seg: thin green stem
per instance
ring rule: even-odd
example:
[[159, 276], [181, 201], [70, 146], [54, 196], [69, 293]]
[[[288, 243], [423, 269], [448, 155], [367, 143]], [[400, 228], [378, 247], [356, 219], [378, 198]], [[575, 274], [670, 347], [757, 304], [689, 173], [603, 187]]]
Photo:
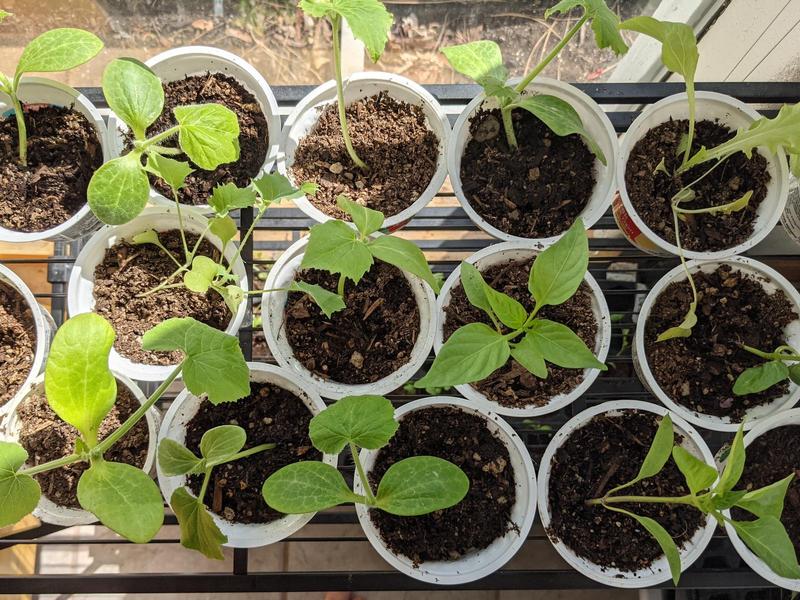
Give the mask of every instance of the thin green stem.
[[350, 442], [349, 446], [357, 471], [359, 477], [362, 483], [362, 487], [364, 488], [367, 502], [370, 505], [375, 505], [375, 497], [371, 489], [371, 487], [362, 464], [360, 460], [357, 447], [354, 443]]
[[210, 467], [214, 467], [222, 464], [231, 462], [268, 450], [274, 449], [277, 445], [273, 443], [265, 443], [240, 452], [222, 461], [213, 461], [207, 464]]
[[[209, 222], [202, 233], [198, 238], [193, 248], [187, 261], [187, 264], [191, 264], [198, 251], [200, 246], [202, 242], [205, 238], [209, 231], [212, 225]], [[223, 252], [224, 254], [224, 247]]]
[[202, 482], [200, 491], [198, 496], [198, 500], [202, 503], [207, 491], [208, 486], [210, 481], [210, 476], [212, 471], [212, 467], [210, 465], [204, 472], [203, 480]]
[[242, 250], [247, 243], [264, 214], [269, 207], [269, 204], [266, 204], [259, 209], [248, 230], [244, 236], [240, 240], [235, 254], [232, 260], [230, 261], [226, 272], [231, 274], [234, 264], [238, 261], [241, 256]]
[[174, 203], [175, 201], [177, 215], [179, 223], [180, 234], [185, 258], [187, 263], [190, 264], [192, 259], [190, 255], [186, 236], [182, 212], [181, 204], [179, 200], [177, 190], [171, 187]]
[[280, 292], [284, 291], [288, 292], [291, 291], [290, 288], [272, 288], [270, 289], [254, 290], [246, 292], [247, 295], [260, 295], [265, 293]]
[[682, 167], [687, 163], [690, 157], [694, 134], [695, 124], [695, 100], [694, 81], [686, 81], [687, 94], [689, 109], [689, 128], [684, 156], [681, 166]]
[[[800, 361], [800, 354], [798, 354], [789, 346], [781, 346], [773, 352], [765, 352], [760, 350], [743, 344], [742, 348], [750, 353], [766, 360], [781, 360]], [[791, 354], [782, 353], [780, 349], [787, 349], [791, 351]]]
[[337, 294], [344, 299], [345, 289], [345, 285], [346, 279], [345, 275], [341, 274], [340, 273], [339, 279], [337, 285]]
[[359, 158], [352, 144], [348, 128], [346, 117], [341, 64], [341, 39], [340, 35], [341, 23], [341, 18], [338, 14], [331, 18], [332, 28], [332, 38], [337, 96], [338, 113], [343, 137], [347, 151], [350, 157], [357, 166], [363, 170], [368, 170], [366, 163]]
[[140, 143], [139, 146], [143, 151], [150, 147], [155, 145], [171, 137], [176, 134], [180, 131], [180, 125], [176, 125], [159, 134], [158, 134], [151, 138], [145, 140]]
[[[687, 185], [683, 187], [673, 196], [671, 200], [675, 205], [675, 198], [682, 192], [687, 189], [691, 189], [698, 183], [711, 173], [715, 169], [724, 162], [724, 158], [723, 160], [718, 161], [711, 167], [699, 177]], [[681, 173], [681, 168], [679, 168], [677, 173]]]
[[158, 286], [148, 291], [143, 293], [137, 294], [136, 298], [145, 298], [150, 296], [161, 291], [172, 289], [182, 288], [185, 284], [182, 283], [168, 284], [163, 283]]
[[77, 453], [73, 453], [65, 457], [20, 470], [18, 473], [28, 475], [33, 475], [55, 469], [72, 464], [79, 461], [85, 460], [85, 458]]
[[502, 121], [506, 137], [507, 142], [510, 148], [516, 148], [518, 145], [513, 125], [512, 110], [510, 106], [503, 106], [501, 110]]
[[18, 131], [18, 149], [19, 159], [22, 166], [27, 166], [27, 131], [22, 104], [21, 103], [14, 89], [10, 95], [14, 110]]
[[692, 495], [664, 497], [648, 496], [624, 495], [620, 496], [608, 496], [592, 499], [585, 502], [586, 506], [628, 503], [652, 503], [696, 505], [696, 498]]
[[672, 203], [672, 209], [676, 241], [676, 245], [679, 250], [679, 259], [689, 281], [693, 296], [693, 302], [696, 303], [698, 299], [698, 295], [694, 280], [686, 262], [680, 239], [680, 234], [678, 214], [675, 203]]

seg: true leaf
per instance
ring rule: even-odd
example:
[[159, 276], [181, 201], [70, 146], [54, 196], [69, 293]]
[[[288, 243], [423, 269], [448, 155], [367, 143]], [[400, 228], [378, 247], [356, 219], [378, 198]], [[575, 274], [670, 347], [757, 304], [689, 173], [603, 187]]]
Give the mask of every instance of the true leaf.
[[670, 457], [672, 452], [674, 440], [673, 429], [673, 424], [669, 414], [665, 414], [662, 418], [657, 429], [647, 453], [635, 478], [621, 485], [617, 486], [608, 492], [609, 495], [625, 488], [629, 487], [642, 480], [653, 476], [660, 472]]
[[522, 304], [515, 299], [505, 294], [494, 289], [487, 285], [484, 291], [485, 295], [488, 300], [493, 312], [502, 323], [508, 327], [514, 330], [522, 328], [528, 317], [528, 313]]
[[179, 143], [181, 148], [194, 163], [202, 169], [211, 170], [216, 169], [219, 165], [236, 161], [239, 157], [238, 139], [240, 131], [236, 113], [219, 104], [177, 106], [173, 110], [175, 117], [180, 126], [179, 135]]
[[93, 213], [103, 222], [110, 225], [120, 225], [128, 222], [140, 214], [148, 202], [150, 186], [147, 176], [140, 162], [140, 156], [136, 151], [105, 163], [92, 175], [87, 191], [87, 201]]
[[262, 487], [262, 494], [267, 504], [276, 511], [287, 514], [300, 514], [314, 512], [345, 503], [363, 501], [363, 498], [355, 494], [350, 490], [341, 473], [334, 467], [325, 463], [314, 461], [302, 461], [285, 466], [267, 478]]
[[668, 532], [656, 521], [648, 517], [637, 515], [626, 510], [614, 507], [608, 507], [612, 510], [629, 516], [641, 524], [656, 541], [664, 553], [667, 559], [674, 584], [677, 585], [681, 574], [681, 565], [680, 554], [674, 541]]
[[368, 249], [374, 257], [397, 267], [402, 270], [410, 273], [419, 277], [428, 283], [437, 294], [441, 286], [441, 281], [434, 276], [421, 250], [412, 241], [389, 235], [384, 235], [372, 240], [368, 244]]
[[330, 454], [339, 454], [350, 442], [361, 448], [377, 449], [387, 444], [399, 427], [394, 417], [394, 409], [390, 401], [381, 396], [348, 396], [339, 400], [311, 419], [309, 426], [309, 435], [315, 447], [322, 452]]
[[618, 55], [626, 53], [628, 48], [618, 29], [619, 20], [615, 12], [609, 9], [604, 0], [561, 0], [559, 3], [545, 11], [545, 19], [549, 17], [556, 12], [565, 13], [577, 6], [581, 6], [591, 21], [597, 48], [610, 48]]
[[774, 517], [780, 520], [784, 505], [784, 501], [788, 488], [794, 477], [794, 472], [788, 476], [771, 484], [755, 490], [749, 491], [740, 498], [734, 505], [744, 509], [758, 517]]
[[238, 285], [229, 285], [219, 288], [214, 288], [219, 292], [232, 314], [236, 314], [241, 304], [245, 298], [245, 292]]
[[203, 469], [203, 460], [195, 455], [186, 447], [172, 439], [166, 438], [159, 443], [158, 452], [158, 456], [159, 466], [166, 476], [177, 476], [192, 473], [200, 473]]
[[491, 317], [496, 317], [488, 298], [486, 290], [489, 287], [476, 267], [470, 263], [463, 261], [460, 268], [460, 275], [462, 286], [469, 302], [474, 306], [484, 311]]
[[218, 216], [225, 216], [232, 210], [251, 207], [255, 204], [257, 198], [256, 193], [252, 188], [248, 187], [243, 188], [237, 187], [233, 182], [215, 186], [209, 199], [209, 204]]
[[599, 361], [579, 336], [563, 324], [545, 319], [535, 319], [527, 335], [531, 342], [546, 361], [550, 362], [564, 368], [594, 368], [606, 371], [606, 365]]
[[482, 40], [464, 44], [442, 48], [443, 53], [454, 70], [474, 81], [483, 87], [495, 89], [505, 85], [508, 78], [508, 72], [504, 64], [500, 47], [495, 41]]
[[534, 261], [529, 278], [529, 289], [538, 305], [559, 305], [574, 295], [581, 283], [588, 267], [589, 252], [588, 247], [588, 238], [581, 218], [577, 218], [575, 222], [559, 240], [539, 254]]
[[718, 482], [714, 490], [718, 494], [722, 494], [733, 489], [740, 479], [744, 469], [745, 459], [745, 450], [743, 440], [743, 428], [741, 424], [735, 436], [726, 460], [725, 466]]
[[687, 82], [693, 82], [699, 58], [695, 35], [691, 27], [684, 23], [661, 21], [648, 16], [639, 16], [624, 21], [619, 25], [619, 29], [634, 31], [647, 35], [659, 41], [662, 45], [662, 61], [669, 70], [682, 75]]
[[722, 494], [714, 494], [711, 500], [710, 508], [706, 508], [706, 510], [710, 510], [714, 509], [719, 510], [725, 510], [730, 508], [733, 506], [747, 493], [745, 489], [738, 491], [729, 491]]
[[164, 92], [160, 80], [146, 65], [134, 59], [123, 58], [113, 60], [106, 66], [102, 78], [103, 93], [110, 108], [123, 122], [129, 126], [137, 139], [144, 140], [146, 129], [162, 114], [164, 103]]
[[794, 579], [800, 578], [800, 570], [793, 544], [781, 522], [775, 516], [765, 516], [752, 521], [730, 521], [739, 536], [745, 544], [779, 576]]
[[253, 186], [262, 198], [265, 203], [272, 203], [295, 198], [310, 192], [309, 186], [316, 189], [316, 184], [304, 183], [298, 188], [294, 187], [288, 179], [283, 175], [276, 173], [271, 174], [266, 174], [252, 181]]
[[183, 280], [185, 285], [190, 291], [203, 294], [207, 292], [217, 273], [218, 263], [205, 256], [197, 255], [192, 262], [191, 270], [185, 273]]
[[185, 488], [179, 487], [174, 491], [170, 500], [170, 505], [175, 513], [180, 527], [181, 535], [181, 544], [187, 548], [197, 550], [210, 559], [224, 560], [224, 557], [221, 546], [229, 541], [219, 529], [213, 519], [200, 500], [191, 495]]
[[184, 187], [186, 178], [194, 171], [187, 162], [175, 160], [161, 155], [155, 152], [148, 153], [145, 170], [164, 180], [175, 192]]
[[18, 472], [28, 458], [28, 454], [24, 448], [18, 444], [0, 441], [0, 527], [12, 525], [33, 511], [38, 504], [41, 493], [39, 485], [31, 476]]
[[244, 428], [234, 425], [221, 425], [208, 430], [202, 436], [200, 444], [200, 448], [201, 454], [209, 467], [227, 462], [244, 447], [246, 440], [246, 434]]
[[71, 69], [87, 62], [97, 55], [103, 49], [103, 43], [96, 35], [80, 29], [70, 28], [56, 28], [43, 33], [32, 40], [24, 49], [18, 61], [15, 79], [19, 79], [22, 74], [36, 72], [52, 72], [65, 71]]
[[784, 362], [777, 360], [772, 360], [747, 369], [738, 376], [733, 386], [733, 392], [737, 395], [743, 395], [761, 392], [788, 378], [790, 373], [789, 369]]
[[314, 225], [311, 229], [308, 244], [301, 263], [302, 268], [313, 268], [320, 269], [337, 274], [341, 274], [357, 283], [370, 268], [373, 262], [372, 254], [365, 243], [359, 239], [357, 232], [342, 221], [332, 220], [321, 224]]
[[800, 385], [800, 363], [793, 363], [789, 368], [789, 377], [793, 383]]
[[703, 490], [707, 489], [716, 481], [718, 474], [716, 469], [696, 457], [684, 448], [680, 446], [675, 446], [672, 450], [672, 456], [678, 468], [683, 475], [692, 494], [696, 495]]
[[315, 303], [329, 319], [335, 313], [345, 308], [346, 306], [343, 299], [337, 294], [329, 291], [318, 285], [295, 280], [290, 284], [289, 291], [294, 291], [307, 294]]
[[351, 217], [354, 224], [362, 236], [366, 237], [379, 230], [384, 221], [384, 215], [380, 212], [361, 205], [351, 200], [345, 196], [341, 195], [337, 197], [337, 203], [338, 207]]
[[449, 461], [434, 456], [414, 456], [399, 461], [390, 466], [381, 479], [376, 496], [376, 503], [379, 508], [391, 514], [403, 516], [417, 516], [448, 508], [460, 502], [468, 492], [470, 485], [469, 479], [461, 469]]
[[210, 232], [220, 238], [220, 239], [224, 248], [238, 233], [236, 224], [231, 217], [226, 214], [225, 216], [220, 216], [214, 217], [209, 220], [209, 228]]
[[511, 356], [527, 370], [537, 377], [544, 379], [548, 377], [548, 372], [544, 358], [536, 345], [527, 333], [522, 339], [511, 347]]
[[697, 322], [696, 309], [697, 301], [692, 301], [689, 306], [689, 308], [683, 320], [678, 326], [672, 327], [661, 333], [655, 341], [660, 342], [679, 337], [690, 337], [692, 329]]

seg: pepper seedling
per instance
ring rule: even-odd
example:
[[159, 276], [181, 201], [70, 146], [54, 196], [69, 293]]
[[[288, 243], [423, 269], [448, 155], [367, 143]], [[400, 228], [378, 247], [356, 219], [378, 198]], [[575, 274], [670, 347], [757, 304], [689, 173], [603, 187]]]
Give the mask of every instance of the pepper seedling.
[[143, 335], [143, 347], [147, 350], [183, 350], [184, 359], [146, 401], [103, 441], [98, 439], [99, 427], [114, 405], [117, 394], [117, 381], [108, 366], [108, 358], [115, 339], [115, 332], [105, 319], [93, 312], [72, 317], [56, 333], [48, 357], [45, 373], [45, 392], [48, 404], [62, 420], [76, 428], [79, 433], [74, 452], [65, 457], [26, 468], [27, 452], [18, 443], [0, 442], [0, 510], [0, 526], [13, 525], [34, 509], [39, 501], [41, 490], [33, 475], [77, 463], [89, 463], [78, 482], [77, 493], [79, 504], [98, 518], [100, 522], [130, 541], [144, 543], [153, 538], [163, 524], [163, 503], [157, 486], [145, 472], [130, 465], [105, 460], [103, 455], [136, 424], [159, 399], [178, 376], [182, 375], [187, 388], [195, 395], [206, 394], [212, 403], [237, 400], [249, 394], [249, 371], [236, 338], [190, 318], [168, 319]]
[[461, 262], [461, 282], [469, 302], [486, 313], [495, 327], [482, 323], [470, 323], [459, 328], [449, 337], [437, 355], [429, 372], [414, 384], [417, 388], [443, 387], [480, 381], [505, 364], [511, 356], [524, 368], [537, 377], [545, 379], [548, 375], [546, 361], [565, 368], [593, 368], [606, 370], [606, 366], [596, 358], [580, 337], [563, 324], [539, 317], [538, 313], [544, 306], [562, 304], [576, 293], [588, 268], [589, 253], [587, 236], [582, 219], [578, 219], [557, 242], [540, 253], [535, 259], [529, 275], [528, 288], [535, 302], [533, 310], [528, 312], [520, 302], [488, 285], [477, 268], [466, 262]]
[[[512, 110], [519, 108], [528, 111], [541, 121], [558, 136], [577, 134], [581, 136], [593, 154], [605, 165], [606, 158], [602, 151], [586, 130], [577, 111], [565, 100], [549, 94], [523, 95], [530, 84], [558, 55], [587, 22], [591, 21], [596, 43], [599, 48], [609, 48], [618, 55], [624, 54], [628, 48], [618, 30], [619, 19], [615, 13], [608, 8], [604, 0], [563, 0], [545, 11], [545, 19], [556, 13], [566, 13], [576, 7], [583, 8], [583, 14], [576, 24], [569, 29], [549, 54], [514, 86], [509, 84], [508, 70], [504, 64], [499, 44], [486, 40], [443, 48], [443, 53], [454, 70], [474, 81], [483, 88], [487, 98], [493, 98], [499, 106], [503, 128], [509, 148], [518, 147], [512, 119]], [[494, 121], [498, 126], [479, 133], [482, 138], [490, 139], [498, 133], [499, 125]]]
[[[9, 97], [14, 110], [18, 134], [18, 151], [19, 161], [22, 166], [27, 166], [27, 130], [23, 107], [18, 95], [21, 79], [24, 74], [40, 72], [60, 72], [70, 70], [87, 62], [96, 56], [104, 47], [103, 42], [94, 34], [80, 29], [68, 28], [58, 28], [43, 33], [29, 42], [19, 58], [13, 78], [0, 72], [0, 91]], [[12, 14], [0, 10], [0, 22]]]
[[[614, 487], [603, 496], [585, 501], [588, 506], [599, 506], [635, 519], [657, 542], [667, 558], [674, 583], [678, 583], [681, 573], [681, 563], [679, 551], [673, 539], [663, 526], [651, 518], [636, 514], [618, 505], [654, 503], [691, 506], [706, 515], [710, 515], [721, 525], [729, 523], [748, 547], [778, 575], [795, 579], [800, 578], [800, 569], [792, 542], [780, 520], [787, 490], [794, 477], [794, 473], [774, 483], [755, 490], [734, 490], [742, 475], [746, 458], [741, 425], [735, 436], [722, 473], [718, 476], [717, 470], [696, 457], [683, 447], [675, 444], [672, 421], [668, 413], [662, 418], [653, 440], [637, 475], [633, 480]], [[676, 497], [665, 497], [619, 494], [624, 490], [643, 480], [654, 476], [661, 472], [671, 456], [683, 476], [691, 493]], [[722, 512], [735, 506], [752, 514], [756, 520], [736, 521]]]
[[347, 485], [341, 473], [334, 467], [323, 462], [307, 461], [290, 464], [273, 473], [264, 483], [262, 493], [267, 504], [277, 511], [288, 514], [300, 514], [318, 511], [347, 503], [358, 503], [400, 516], [417, 516], [448, 508], [460, 502], [469, 490], [469, 479], [461, 469], [449, 461], [434, 456], [416, 456], [403, 459], [390, 466], [377, 485], [377, 492], [373, 490], [359, 455], [359, 448], [375, 450], [387, 445], [399, 427], [391, 403], [382, 396], [349, 396], [341, 399], [314, 417], [309, 424], [309, 434], [314, 446], [323, 453], [338, 455], [348, 446], [365, 495], [355, 494]]
[[789, 378], [793, 383], [800, 384], [800, 353], [792, 347], [787, 345], [780, 346], [772, 352], [767, 352], [742, 344], [743, 349], [767, 361], [760, 365], [746, 369], [739, 375], [734, 383], [733, 392], [737, 395], [744, 395], [763, 391]]
[[377, 62], [384, 50], [393, 21], [393, 16], [379, 0], [300, 0], [299, 7], [306, 15], [315, 18], [325, 18], [330, 23], [332, 30], [333, 64], [336, 83], [338, 115], [346, 149], [353, 163], [363, 170], [368, 170], [368, 166], [357, 154], [351, 140], [347, 123], [341, 60], [341, 33], [342, 21], [346, 20], [354, 37], [363, 43], [372, 61]]

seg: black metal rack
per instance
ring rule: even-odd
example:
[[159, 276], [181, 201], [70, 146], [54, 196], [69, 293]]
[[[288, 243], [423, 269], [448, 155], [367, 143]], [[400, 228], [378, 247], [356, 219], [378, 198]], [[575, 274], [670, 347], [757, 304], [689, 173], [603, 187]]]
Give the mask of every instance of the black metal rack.
[[[168, 563], [160, 573], [49, 575], [0, 575], [0, 594], [97, 593], [287, 592], [341, 590], [365, 591], [446, 590], [455, 588], [434, 587], [389, 570], [377, 571], [256, 572], [249, 570], [247, 550], [236, 549], [227, 572], [185, 573], [170, 571]], [[538, 460], [553, 431], [573, 415], [587, 407], [612, 399], [633, 399], [653, 401], [634, 374], [630, 346], [639, 304], [652, 285], [678, 261], [654, 257], [638, 251], [621, 235], [609, 211], [592, 230], [590, 270], [603, 288], [613, 316], [612, 348], [608, 360], [610, 367], [583, 397], [562, 411], [533, 420], [509, 419], [526, 442], [538, 468]], [[478, 231], [450, 193], [442, 193], [438, 205], [424, 209], [402, 230], [428, 254], [434, 270], [447, 275], [462, 258], [496, 241]], [[739, 558], [723, 531], [718, 530], [704, 555], [682, 577], [680, 587], [689, 590], [751, 590], [769, 588], [769, 584], [750, 570]], [[313, 225], [313, 221], [294, 208], [274, 208], [257, 224], [255, 241], [247, 244], [242, 254], [251, 283], [255, 273], [268, 268], [274, 256]], [[484, 579], [454, 589], [476, 590], [585, 589], [603, 587], [569, 568], [555, 569], [504, 569]], [[609, 112], [617, 132], [624, 132], [637, 113], [636, 107], [684, 90], [681, 84], [649, 83], [645, 84], [585, 84], [577, 86], [601, 104], [626, 105], [631, 110]], [[776, 105], [800, 101], [800, 83], [726, 83], [697, 85], [698, 89], [725, 93], [757, 106], [765, 114], [775, 114]], [[18, 259], [4, 261], [8, 264], [47, 262], [51, 293], [39, 296], [51, 299], [53, 315], [59, 324], [65, 317], [65, 294], [70, 268], [81, 243], [58, 243], [55, 255], [46, 260]], [[79, 537], [66, 540], [47, 537], [63, 528], [46, 525], [0, 539], [0, 549], [16, 544], [128, 544], [120, 538]], [[752, 252], [795, 281], [798, 277], [787, 269], [797, 263], [795, 253], [779, 229]], [[465, 104], [479, 91], [475, 85], [435, 85], [426, 87], [443, 105], [453, 122]], [[271, 361], [258, 328], [243, 327], [238, 335], [247, 359]], [[274, 88], [283, 116], [310, 90], [311, 86]], [[354, 510], [336, 510], [319, 513], [311, 523], [327, 526], [357, 523]], [[342, 537], [337, 535], [295, 536], [281, 543], [364, 541], [364, 537]], [[95, 87], [81, 90], [100, 107], [106, 106], [101, 91]], [[398, 404], [419, 397], [399, 390], [389, 397]], [[253, 221], [251, 209], [241, 213], [239, 227], [245, 231]], [[727, 437], [714, 433], [706, 437], [714, 452]], [[546, 541], [540, 529], [535, 528], [527, 543]], [[263, 240], [265, 233], [285, 232], [284, 239]], [[159, 544], [178, 544], [176, 535], [153, 542]], [[346, 475], [352, 478], [352, 466], [343, 466]], [[166, 523], [176, 523], [168, 510]], [[662, 588], [673, 588], [668, 581]]]

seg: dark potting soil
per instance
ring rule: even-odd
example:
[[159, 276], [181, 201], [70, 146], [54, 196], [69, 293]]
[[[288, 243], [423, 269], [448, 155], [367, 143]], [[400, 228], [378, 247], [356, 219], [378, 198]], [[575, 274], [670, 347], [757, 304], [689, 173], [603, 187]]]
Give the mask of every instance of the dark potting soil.
[[[295, 292], [289, 294], [285, 310], [285, 326], [288, 341], [297, 359], [309, 370], [326, 379], [349, 384], [372, 383], [392, 373], [408, 362], [420, 329], [420, 317], [418, 307], [410, 285], [399, 269], [377, 260], [370, 270], [356, 286], [349, 279], [345, 286], [345, 308], [328, 318], [307, 295]], [[335, 293], [339, 277], [323, 271], [311, 269], [301, 272], [300, 279], [305, 282], [319, 285]]]
[[[713, 251], [729, 248], [746, 240], [752, 232], [759, 205], [766, 196], [770, 176], [767, 170], [767, 160], [755, 150], [750, 160], [740, 152], [729, 158], [706, 177], [691, 187], [697, 195], [693, 201], [680, 203], [682, 208], [696, 209], [722, 205], [739, 199], [748, 191], [753, 190], [753, 195], [746, 209], [728, 214], [706, 214], [686, 215], [686, 220], [680, 224], [681, 245], [686, 249], [696, 251]], [[694, 181], [706, 172], [713, 163], [699, 165], [678, 176], [672, 175], [681, 163], [683, 156], [677, 152], [682, 137], [688, 130], [688, 120], [671, 120], [652, 129], [634, 145], [627, 163], [625, 177], [627, 192], [637, 213], [653, 232], [670, 243], [676, 244], [671, 199], [684, 185]], [[717, 146], [734, 136], [735, 132], [718, 123], [705, 120], [697, 123], [692, 152], [696, 152], [702, 146], [709, 148]], [[663, 158], [667, 172], [653, 172]]]
[[752, 276], [744, 276], [727, 265], [721, 265], [715, 272], [693, 274], [699, 297], [696, 313], [698, 320], [690, 337], [656, 342], [657, 336], [682, 321], [693, 297], [688, 281], [675, 282], [666, 287], [654, 304], [645, 327], [645, 351], [648, 363], [659, 386], [674, 401], [700, 413], [728, 417], [739, 422], [749, 408], [767, 403], [785, 394], [789, 383], [779, 383], [762, 392], [740, 396], [734, 395], [732, 390], [735, 380], [745, 369], [761, 364], [765, 361], [742, 349], [742, 344], [768, 352], [785, 343], [783, 329], [798, 316], [786, 295], [780, 290], [768, 295], [760, 282]]
[[[64, 457], [74, 451], [78, 432], [75, 428], [61, 420], [49, 406], [42, 387], [18, 407], [17, 412], [22, 425], [19, 442], [29, 454], [28, 464], [35, 465]], [[74, 508], [80, 508], [77, 498], [77, 487], [80, 476], [88, 467], [88, 463], [75, 464], [35, 475], [44, 495], [58, 505]], [[149, 440], [147, 421], [143, 418], [132, 427], [104, 456], [106, 460], [124, 463], [140, 468], [145, 464]], [[118, 380], [116, 403], [99, 428], [98, 436], [101, 441], [116, 430], [140, 405], [128, 388]]]
[[[238, 425], [246, 430], [247, 440], [244, 449], [267, 443], [276, 443], [277, 447], [214, 468], [203, 502], [214, 512], [229, 521], [239, 523], [267, 523], [282, 518], [282, 514], [270, 508], [263, 499], [261, 492], [264, 481], [272, 474], [286, 465], [307, 460], [322, 460], [322, 455], [313, 446], [308, 434], [308, 428], [312, 415], [302, 400], [289, 391], [272, 384], [251, 383], [251, 394], [247, 398], [214, 406], [206, 400], [187, 426], [185, 446], [199, 456], [201, 436], [211, 428], [223, 425]], [[202, 475], [191, 475], [189, 479], [189, 487], [195, 495], [200, 494]]]
[[[240, 129], [239, 141], [240, 149], [240, 159], [234, 163], [222, 164], [212, 171], [203, 170], [192, 163], [194, 172], [187, 177], [186, 184], [179, 192], [179, 199], [183, 204], [196, 205], [207, 204], [214, 187], [231, 182], [242, 188], [250, 184], [250, 180], [258, 174], [266, 158], [269, 147], [269, 134], [267, 120], [256, 97], [233, 77], [217, 73], [209, 73], [202, 75], [195, 75], [171, 82], [164, 82], [165, 107], [160, 117], [147, 130], [148, 137], [161, 133], [177, 124], [173, 112], [174, 107], [196, 104], [218, 103], [237, 113]], [[171, 189], [161, 179], [151, 176], [151, 182], [158, 191], [167, 198], [172, 199]], [[173, 137], [162, 144], [167, 147], [178, 147], [178, 137]], [[181, 154], [172, 158], [191, 162], [186, 155]]]
[[67, 221], [86, 204], [86, 193], [92, 174], [104, 163], [101, 142], [93, 126], [83, 114], [68, 107], [38, 106], [24, 106], [24, 113], [28, 137], [27, 168], [19, 164], [17, 125], [13, 115], [0, 118], [0, 225], [7, 229], [24, 232], [38, 232], [53, 228]]
[[440, 141], [428, 127], [424, 110], [419, 106], [395, 100], [384, 92], [356, 101], [346, 107], [346, 115], [350, 136], [357, 155], [369, 166], [367, 171], [360, 170], [350, 158], [345, 147], [335, 102], [322, 111], [314, 128], [297, 146], [291, 171], [296, 181], [313, 181], [319, 185], [319, 190], [311, 199], [312, 203], [323, 212], [336, 218], [350, 220], [336, 205], [336, 197], [343, 194], [362, 205], [380, 211], [387, 217], [397, 214], [414, 203], [430, 183], [436, 171]]
[[[598, 506], [586, 506], [585, 501], [602, 496], [616, 486], [632, 480], [637, 474], [655, 435], [660, 419], [651, 413], [628, 411], [620, 415], [601, 414], [573, 433], [557, 451], [552, 459], [548, 499], [551, 515], [550, 536], [561, 540], [578, 555], [604, 567], [613, 567], [625, 571], [633, 571], [647, 567], [663, 553], [654, 538], [633, 518]], [[654, 519], [666, 529], [679, 547], [688, 542], [703, 523], [702, 514], [694, 507], [662, 504], [631, 503], [618, 506], [636, 514]], [[690, 493], [683, 477], [671, 457], [660, 473], [625, 490], [625, 495], [680, 496]], [[683, 438], [676, 433], [675, 440], [679, 444]]]
[[370, 510], [370, 516], [385, 543], [393, 552], [409, 557], [416, 563], [438, 560], [455, 560], [470, 552], [483, 549], [515, 527], [511, 520], [511, 512], [516, 500], [515, 475], [507, 448], [488, 428], [484, 418], [449, 407], [431, 407], [412, 412], [402, 417], [398, 431], [388, 445], [379, 450], [375, 463], [369, 475], [373, 490], [391, 465], [403, 459], [414, 456], [435, 456], [449, 461], [460, 467], [470, 479], [470, 488], [464, 499], [454, 507], [417, 517], [402, 517], [375, 510]]
[[[747, 446], [745, 467], [736, 489], [749, 490], [757, 489], [781, 480], [794, 472], [795, 476], [789, 486], [785, 498], [781, 520], [795, 548], [795, 552], [800, 554], [800, 480], [800, 447], [797, 442], [800, 437], [800, 425], [785, 425], [764, 433]], [[735, 520], [755, 520], [754, 514], [734, 507], [731, 514]]]
[[595, 186], [596, 178], [594, 164], [595, 158], [579, 135], [558, 136], [532, 114], [522, 109], [512, 110], [512, 116], [518, 147], [511, 150], [502, 127], [500, 110], [480, 110], [470, 121], [471, 138], [465, 147], [461, 161], [460, 175], [465, 196], [476, 212], [497, 229], [519, 237], [536, 238], [555, 236], [567, 230], [586, 206]]
[[0, 407], [10, 401], [24, 383], [30, 373], [34, 361], [37, 338], [34, 318], [32, 311], [21, 294], [7, 284], [0, 282]]
[[[182, 359], [182, 352], [148, 352], [141, 348], [141, 337], [150, 329], [170, 317], [191, 317], [223, 331], [232, 317], [221, 296], [210, 290], [204, 295], [192, 292], [184, 287], [160, 291], [145, 297], [137, 297], [151, 290], [175, 271], [176, 265], [162, 250], [151, 244], [136, 245], [125, 240], [106, 250], [104, 260], [95, 267], [94, 295], [96, 312], [110, 321], [117, 335], [114, 347], [122, 355], [136, 362], [155, 365], [174, 365]], [[182, 263], [184, 255], [179, 230], [158, 233], [162, 244]], [[205, 239], [200, 246], [198, 254], [218, 261], [219, 251]], [[197, 235], [187, 233], [187, 242], [191, 248], [198, 239]]]
[[[565, 369], [547, 362], [548, 375], [546, 379], [537, 378], [512, 358], [507, 363], [484, 380], [471, 385], [491, 400], [510, 407], [542, 406], [546, 404], [556, 395], [568, 393], [577, 387], [583, 379], [583, 369]], [[598, 326], [592, 310], [591, 292], [586, 284], [582, 283], [575, 295], [560, 306], [544, 306], [537, 315], [566, 325], [575, 332], [591, 350], [595, 348]], [[483, 272], [484, 279], [492, 287], [516, 299], [530, 312], [535, 304], [528, 289], [528, 279], [533, 260], [524, 260], [496, 265]], [[492, 326], [492, 322], [485, 312], [470, 304], [461, 283], [452, 289], [450, 302], [445, 308], [444, 336], [446, 340], [459, 328], [470, 323], [480, 322]], [[505, 334], [511, 330], [504, 329]]]

